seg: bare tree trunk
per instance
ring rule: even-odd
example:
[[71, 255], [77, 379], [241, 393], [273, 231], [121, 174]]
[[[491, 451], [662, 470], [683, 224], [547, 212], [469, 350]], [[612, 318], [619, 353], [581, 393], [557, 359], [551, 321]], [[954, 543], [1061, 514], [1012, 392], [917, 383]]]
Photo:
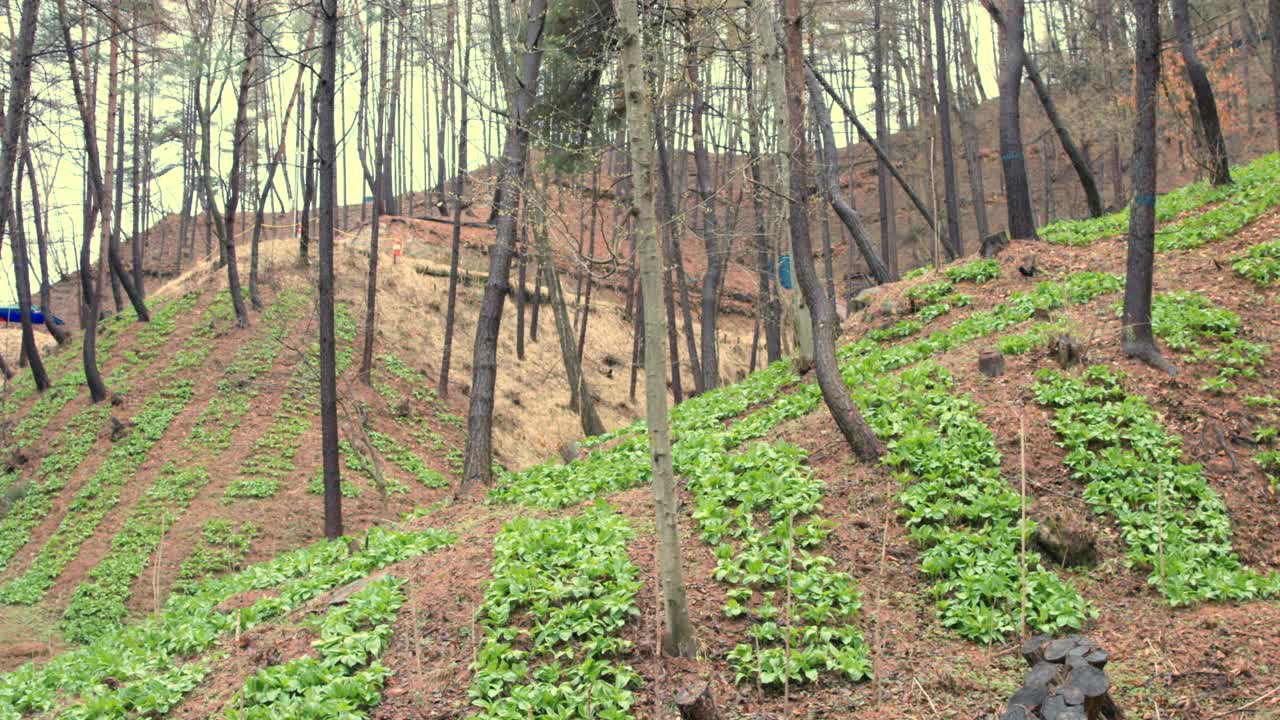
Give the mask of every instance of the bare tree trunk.
[[140, 68], [140, 42], [135, 41], [133, 45], [134, 90], [133, 97], [133, 139], [134, 157], [131, 174], [132, 222], [132, 278], [136, 291], [140, 297], [145, 297], [143, 229], [139, 225], [141, 207], [139, 201], [141, 192], [140, 179], [140, 168], [145, 157], [141, 143], [141, 127], [140, 98], [142, 91]]
[[1130, 211], [1127, 267], [1122, 318], [1122, 342], [1126, 353], [1156, 367], [1172, 372], [1173, 368], [1163, 357], [1155, 341], [1152, 329], [1152, 310], [1157, 152], [1156, 132], [1157, 90], [1161, 70], [1160, 59], [1159, 0], [1135, 0], [1135, 88], [1136, 114], [1132, 168], [1135, 195]]
[[55, 323], [51, 297], [50, 276], [48, 264], [48, 242], [34, 166], [32, 161], [29, 145], [24, 150], [23, 158], [26, 168], [31, 195], [33, 222], [37, 237], [38, 253], [41, 276], [40, 302], [44, 317], [45, 328], [60, 346], [69, 341], [69, 334]]
[[822, 290], [814, 263], [807, 216], [805, 210], [810, 193], [803, 99], [805, 95], [804, 67], [801, 41], [802, 33], [801, 0], [782, 0], [786, 89], [791, 165], [789, 192], [791, 207], [789, 222], [797, 279], [811, 312], [814, 329], [814, 368], [825, 400], [838, 428], [859, 458], [865, 462], [874, 462], [884, 453], [883, 448], [852, 401], [835, 360], [835, 332], [832, 319], [834, 315], [829, 299]]
[[[878, 188], [879, 220], [881, 239], [881, 256], [885, 262], [891, 279], [896, 280], [899, 276], [898, 250], [896, 232], [896, 212], [892, 188], [889, 183], [889, 170], [896, 170], [886, 153], [878, 153]], [[889, 137], [887, 117], [884, 75], [885, 61], [885, 49], [882, 0], [873, 0], [873, 56], [872, 81], [874, 98], [876, 134], [877, 145], [883, 149], [887, 144]], [[846, 113], [846, 117], [856, 117], [856, 113], [850, 114]], [[931, 220], [930, 227], [935, 226]]]
[[[1022, 56], [1025, 69], [1044, 111], [1075, 171], [1083, 189], [1091, 217], [1100, 217], [1103, 213], [1103, 206], [1097, 184], [1087, 160], [1074, 141], [1058, 111], [1035, 61], [1023, 51]], [[981, 0], [996, 24], [1003, 30], [1005, 26], [1001, 11], [989, 0]]]
[[303, 204], [299, 219], [299, 264], [305, 266], [308, 262], [310, 239], [310, 218], [316, 190], [315, 170], [316, 164], [316, 144], [315, 137], [318, 121], [318, 93], [313, 97], [311, 118], [308, 135], [302, 193]]
[[256, 57], [255, 42], [258, 31], [256, 27], [256, 0], [248, 0], [245, 9], [245, 39], [244, 61], [237, 100], [237, 110], [233, 133], [233, 147], [231, 167], [228, 180], [229, 190], [227, 200], [222, 241], [225, 245], [225, 256], [228, 278], [228, 285], [238, 326], [245, 327], [249, 322], [240, 283], [236, 253], [235, 223], [242, 181], [242, 170], [246, 145], [251, 131], [246, 120]]
[[840, 189], [839, 180], [835, 173], [837, 163], [834, 133], [827, 108], [822, 99], [819, 83], [811, 71], [806, 71], [806, 79], [810, 100], [816, 116], [816, 124], [822, 136], [821, 148], [826, 155], [826, 161], [818, 166], [823, 175], [820, 186], [826, 199], [844, 224], [876, 281], [881, 284], [891, 282], [892, 276], [884, 262], [876, 253], [869, 235], [859, 216], [848, 203]]
[[[456, 306], [459, 256], [461, 251], [461, 224], [463, 180], [467, 163], [467, 109], [470, 68], [469, 64], [471, 5], [469, 0], [467, 6], [467, 24], [462, 79], [460, 132], [457, 137], [458, 172], [455, 176], [453, 216], [453, 223], [451, 239], [450, 272], [446, 318], [446, 324], [438, 392], [443, 397], [448, 397], [448, 377], [451, 360], [453, 336], [456, 319]], [[517, 352], [518, 359], [523, 359], [523, 342]], [[524, 292], [523, 276], [521, 277], [520, 294]]]
[[1020, 118], [1020, 93], [1025, 57], [1024, 40], [1025, 28], [1024, 19], [1025, 15], [1024, 0], [1010, 0], [1006, 16], [1004, 50], [999, 84], [1000, 92], [999, 134], [1007, 200], [1008, 226], [1010, 237], [1017, 239], [1033, 238], [1036, 234], [1024, 154]]
[[747, 56], [746, 82], [748, 97], [748, 131], [752, 210], [755, 224], [755, 245], [758, 279], [757, 302], [761, 307], [762, 321], [764, 329], [766, 357], [769, 364], [781, 359], [781, 310], [777, 295], [772, 286], [772, 265], [765, 214], [764, 188], [760, 142], [762, 108], [767, 101], [766, 93], [758, 91], [754, 84], [756, 55], [749, 52]]
[[497, 365], [497, 344], [503, 306], [509, 287], [509, 276], [516, 238], [515, 226], [519, 205], [519, 185], [524, 175], [529, 139], [528, 116], [536, 97], [539, 72], [543, 54], [542, 43], [548, 0], [530, 0], [526, 37], [526, 50], [521, 71], [520, 88], [516, 95], [511, 114], [514, 131], [509, 138], [502, 161], [505, 171], [495, 241], [490, 253], [489, 273], [478, 317], [472, 368], [473, 372], [468, 419], [468, 433], [462, 483], [464, 488], [475, 484], [488, 485], [492, 477], [492, 427]]
[[678, 228], [683, 226], [675, 220], [677, 213], [673, 190], [674, 180], [670, 165], [666, 129], [662, 111], [657, 111], [654, 116], [659, 181], [662, 195], [656, 210], [658, 222], [665, 237], [664, 248], [669, 275], [664, 281], [664, 294], [667, 305], [668, 341], [670, 345], [673, 396], [677, 405], [682, 399], [681, 375], [679, 364], [679, 353], [672, 276], [679, 287], [684, 324], [684, 332], [691, 371], [695, 381], [695, 391], [700, 393], [703, 388], [697, 341], [694, 334], [690, 298]]
[[618, 0], [617, 5], [620, 18], [620, 49], [632, 162], [636, 220], [645, 321], [646, 419], [650, 450], [652, 483], [659, 540], [659, 553], [665, 626], [662, 641], [663, 651], [668, 656], [694, 657], [697, 645], [689, 615], [680, 554], [674, 476], [665, 385], [665, 333], [661, 286], [661, 263], [658, 248], [656, 216], [653, 189], [653, 135], [651, 97], [646, 83], [637, 4], [632, 0]]
[[951, 122], [951, 93], [945, 40], [944, 0], [935, 0], [933, 4], [934, 33], [935, 37], [938, 101], [938, 115], [944, 174], [944, 188], [947, 219], [947, 241], [945, 245], [948, 256], [953, 259], [964, 255], [964, 247], [960, 232], [960, 216]]
[[605, 428], [598, 414], [588, 386], [582, 371], [573, 336], [573, 332], [546, 230], [542, 204], [539, 199], [526, 199], [526, 206], [532, 215], [538, 263], [547, 287], [561, 352], [573, 405], [579, 415], [584, 435], [588, 437], [605, 433]]
[[715, 194], [712, 188], [710, 161], [704, 137], [703, 116], [704, 100], [701, 82], [700, 51], [694, 29], [686, 25], [686, 73], [691, 93], [691, 128], [697, 192], [701, 207], [702, 223], [701, 227], [706, 257], [706, 268], [702, 282], [700, 346], [699, 366], [702, 377], [700, 391], [704, 392], [719, 387], [719, 366], [717, 340], [717, 323], [719, 308], [719, 290], [727, 254], [721, 248], [720, 234], [715, 208]]
[[1271, 51], [1271, 70], [1273, 105], [1276, 129], [1276, 148], [1280, 151], [1280, 0], [1268, 0], [1268, 22]]
[[[107, 263], [101, 259], [109, 256], [110, 224], [110, 202], [112, 159], [111, 143], [107, 142], [106, 164], [100, 168], [93, 107], [82, 90], [70, 32], [70, 26], [64, 0], [58, 0], [59, 20], [75, 98], [81, 118], [90, 180], [99, 208], [104, 208], [100, 240], [99, 261], [95, 280], [90, 280], [89, 242], [92, 231], [92, 213], [86, 213], [85, 243], [82, 247], [80, 268], [88, 318], [81, 318], [85, 328], [82, 351], [86, 380], [93, 403], [101, 402], [107, 398], [107, 389], [97, 366], [96, 347], [97, 326], [101, 311], [101, 300], [107, 281]], [[112, 34], [110, 43], [108, 112], [106, 137], [110, 139], [114, 133], [118, 51], [118, 35]], [[118, 7], [113, 0], [111, 17], [114, 22], [118, 17]]]
[[318, 284], [320, 399], [324, 505], [324, 531], [327, 538], [337, 538], [343, 534], [341, 486], [339, 462], [336, 376], [336, 341], [334, 307], [334, 228], [336, 197], [336, 146], [334, 114], [337, 44], [339, 19], [337, 0], [318, 0], [322, 33], [321, 44], [321, 64], [316, 95], [316, 114], [318, 125], [319, 192], [318, 219], [318, 243], [319, 277]]
[[[1227, 148], [1221, 125], [1215, 96], [1205, 68], [1198, 55], [1192, 30], [1188, 0], [1171, 0], [1174, 27], [1178, 37], [1181, 53], [1192, 88], [1210, 156], [1210, 174], [1214, 185], [1226, 185], [1232, 182]], [[1272, 43], [1277, 42], [1273, 36]]]
[[[17, 163], [18, 147], [22, 134], [22, 127], [12, 128], [8, 124], [25, 125], [26, 107], [13, 102], [15, 95], [19, 103], [25, 103], [30, 77], [30, 47], [20, 28], [16, 46], [12, 52], [12, 66], [10, 105], [6, 112], [2, 151], [0, 155], [0, 183], [4, 183], [0, 195], [0, 208], [4, 208], [9, 220], [14, 272], [22, 334], [20, 358], [25, 358], [37, 390], [42, 392], [50, 386], [50, 380], [40, 356], [34, 333], [28, 253], [22, 210], [22, 167]], [[38, 6], [37, 0], [25, 0], [24, 5], [31, 3], [34, 13]], [[12, 181], [15, 165], [17, 169], [16, 182]], [[17, 89], [17, 83], [28, 84], [23, 89]], [[7, 196], [12, 183], [12, 198]], [[0, 234], [4, 224], [0, 221]]]

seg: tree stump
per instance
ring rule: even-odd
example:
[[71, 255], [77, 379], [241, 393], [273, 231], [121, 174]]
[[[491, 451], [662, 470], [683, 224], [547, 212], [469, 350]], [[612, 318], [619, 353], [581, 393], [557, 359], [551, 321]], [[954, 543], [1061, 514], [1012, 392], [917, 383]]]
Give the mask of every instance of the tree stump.
[[1051, 344], [1051, 348], [1060, 367], [1066, 369], [1077, 364], [1084, 364], [1086, 357], [1087, 349], [1081, 341], [1069, 335], [1064, 334], [1056, 337]]
[[1093, 533], [1085, 520], [1079, 516], [1057, 513], [1038, 523], [1033, 538], [1036, 546], [1056, 563], [1064, 567], [1093, 566], [1097, 561], [1097, 551]]
[[1023, 685], [1011, 698], [1001, 720], [1122, 720], [1123, 714], [1109, 694], [1110, 684], [1104, 669], [1109, 657], [1108, 653], [1091, 640], [1077, 635], [1054, 640], [1047, 635], [1037, 635], [1023, 642], [1020, 653], [1031, 668], [1025, 677]]
[[980, 353], [978, 362], [978, 366], [981, 373], [986, 376], [992, 378], [1002, 376], [1005, 371], [1005, 360], [1003, 355], [997, 350], [985, 350]]
[[682, 720], [718, 720], [718, 713], [709, 684], [705, 681], [698, 681], [686, 686], [676, 693], [675, 701]]
[[985, 237], [981, 240], [980, 253], [981, 257], [986, 258], [993, 258], [1009, 245], [1008, 235], [1006, 231], [1002, 230]]

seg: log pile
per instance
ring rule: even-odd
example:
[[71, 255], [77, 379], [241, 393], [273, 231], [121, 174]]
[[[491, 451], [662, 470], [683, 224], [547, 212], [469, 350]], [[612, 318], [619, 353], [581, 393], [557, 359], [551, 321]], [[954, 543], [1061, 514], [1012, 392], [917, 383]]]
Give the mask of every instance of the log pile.
[[1105, 669], [1109, 656], [1105, 650], [1089, 639], [1076, 635], [1056, 640], [1047, 635], [1038, 635], [1023, 642], [1022, 655], [1031, 668], [1025, 677], [1023, 685], [1010, 700], [1001, 720], [1122, 720], [1123, 715], [1109, 693], [1110, 685]]

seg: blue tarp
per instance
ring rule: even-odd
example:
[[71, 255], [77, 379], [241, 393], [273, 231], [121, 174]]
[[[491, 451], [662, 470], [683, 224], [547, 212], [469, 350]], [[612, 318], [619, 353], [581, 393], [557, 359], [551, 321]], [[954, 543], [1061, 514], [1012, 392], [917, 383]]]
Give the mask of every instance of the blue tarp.
[[[17, 323], [21, 322], [21, 315], [20, 308], [16, 306], [2, 306], [0, 309], [0, 322], [10, 322]], [[37, 325], [44, 324], [44, 315], [38, 306], [33, 306], [32, 311], [32, 322]], [[63, 325], [64, 321], [54, 315], [52, 319], [55, 325]]]

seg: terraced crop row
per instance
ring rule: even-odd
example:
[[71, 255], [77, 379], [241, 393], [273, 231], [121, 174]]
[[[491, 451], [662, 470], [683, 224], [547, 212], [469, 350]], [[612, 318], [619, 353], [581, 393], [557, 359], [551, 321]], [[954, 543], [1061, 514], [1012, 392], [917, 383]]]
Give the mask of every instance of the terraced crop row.
[[1206, 482], [1200, 465], [1183, 464], [1181, 439], [1169, 433], [1147, 401], [1124, 391], [1122, 373], [1097, 365], [1076, 376], [1048, 370], [1039, 372], [1035, 391], [1036, 401], [1055, 411], [1051, 423], [1067, 453], [1065, 463], [1076, 480], [1084, 485], [1084, 498], [1096, 512], [1115, 516], [1128, 549], [1129, 564], [1152, 572], [1148, 582], [1159, 589], [1171, 605], [1179, 606], [1206, 600], [1243, 600], [1280, 595], [1280, 573], [1265, 575], [1242, 566], [1232, 547], [1230, 517], [1221, 499]]
[[[121, 624], [127, 615], [126, 605], [132, 585], [158, 547], [165, 533], [185, 512], [196, 495], [209, 482], [209, 472], [199, 458], [190, 458], [182, 470], [171, 464], [163, 469], [141, 501], [132, 508], [121, 532], [113, 538], [110, 551], [75, 590], [63, 616], [62, 627], [66, 638], [76, 642], [86, 642]], [[273, 357], [281, 345], [281, 335], [287, 331], [288, 322], [305, 302], [307, 293], [284, 293], [258, 323], [253, 338], [241, 344], [218, 384], [220, 390], [234, 384], [244, 394], [252, 391], [252, 380], [267, 370], [261, 363]], [[169, 366], [159, 373], [161, 378], [172, 377], [177, 365], [182, 370], [198, 370], [213, 349], [217, 335], [231, 328], [233, 314], [229, 297], [221, 293]], [[204, 429], [198, 422], [184, 443], [189, 447], [196, 446]], [[202, 417], [221, 404], [223, 395], [216, 393], [210, 399]]]
[[1232, 394], [1238, 389], [1235, 380], [1239, 378], [1256, 378], [1270, 351], [1268, 345], [1248, 341], [1239, 337], [1243, 330], [1243, 325], [1238, 315], [1229, 309], [1217, 307], [1197, 292], [1176, 291], [1154, 295], [1152, 311], [1152, 330], [1169, 348], [1179, 352], [1188, 362], [1209, 364], [1217, 367], [1217, 374], [1204, 380], [1202, 389], [1219, 394]]
[[[109, 403], [97, 403], [88, 405], [73, 415], [51, 442], [49, 451], [41, 461], [32, 478], [7, 514], [0, 521], [0, 570], [4, 569], [20, 549], [29, 541], [31, 532], [52, 510], [53, 500], [64, 488], [73, 471], [87, 459], [110, 415]], [[176, 330], [177, 313], [193, 304], [196, 297], [188, 295], [175, 302], [157, 303], [152, 321], [139, 330], [136, 340], [138, 347], [133, 353], [134, 362], [120, 364], [107, 376], [107, 384], [117, 392], [125, 392], [132, 379], [148, 371], [171, 334]], [[112, 325], [118, 334], [119, 320]], [[78, 392], [79, 384], [68, 392]], [[34, 427], [22, 432], [36, 432]], [[83, 373], [77, 377], [83, 384]], [[50, 396], [47, 392], [41, 401]], [[124, 313], [113, 317], [124, 317]]]
[[517, 518], [507, 523], [495, 539], [493, 579], [486, 588], [478, 616], [481, 643], [473, 667], [474, 674], [469, 694], [478, 711], [473, 720], [523, 720], [530, 717], [576, 720], [630, 718], [639, 675], [619, 659], [632, 645], [621, 636], [622, 627], [639, 612], [635, 597], [642, 586], [638, 569], [630, 562], [626, 547], [633, 535], [624, 518], [603, 504], [572, 517], [547, 519]]
[[405, 599], [401, 580], [386, 575], [370, 583], [350, 596], [345, 603], [329, 610], [319, 623], [319, 639], [312, 643], [317, 656], [305, 656], [261, 669], [246, 681], [243, 689], [227, 708], [225, 718], [269, 720], [318, 716], [351, 720], [367, 717], [366, 712], [380, 703], [382, 686], [391, 672], [377, 661], [390, 640], [393, 625]]
[[[242, 463], [237, 477], [226, 489], [223, 501], [229, 503], [238, 498], [265, 498], [273, 496], [279, 489], [280, 481], [294, 471], [294, 458], [301, 443], [301, 437], [312, 424], [317, 413], [318, 403], [318, 345], [313, 343], [288, 380], [279, 408], [267, 429], [255, 442], [250, 454]], [[343, 305], [336, 305], [335, 313], [337, 348], [336, 353], [337, 371], [340, 376], [349, 365], [352, 357], [356, 326], [348, 308]]]
[[216, 518], [205, 522], [200, 532], [200, 538], [181, 563], [172, 591], [179, 593], [190, 593], [202, 580], [240, 569], [247, 554], [251, 543], [260, 531], [260, 527], [251, 521], [245, 521], [237, 525], [228, 519]]
[[[1251, 204], [1250, 200], [1239, 200], [1280, 181], [1280, 155], [1271, 154], [1258, 159], [1245, 166], [1232, 169], [1235, 183], [1228, 186], [1216, 187], [1204, 181], [1184, 186], [1158, 198], [1156, 204], [1156, 222], [1166, 223], [1209, 204], [1227, 201], [1228, 205], [1237, 204], [1245, 207]], [[1120, 236], [1128, 232], [1129, 208], [1097, 218], [1055, 222], [1039, 230], [1040, 237], [1050, 243], [1078, 246], [1088, 245], [1103, 238]], [[1157, 235], [1157, 249], [1169, 249], [1194, 247], [1215, 238], [1206, 238], [1202, 229], [1228, 220], [1239, 211], [1225, 210], [1218, 214], [1216, 208], [1202, 215], [1210, 216], [1208, 221], [1196, 221], [1181, 230], [1163, 229]], [[1243, 227], [1244, 222], [1237, 225], [1232, 221], [1227, 226]], [[1217, 238], [1229, 233], [1218, 233]]]
[[1233, 259], [1232, 267], [1240, 275], [1263, 287], [1274, 287], [1280, 284], [1280, 240], [1272, 240], [1258, 243], [1248, 248]]
[[[192, 659], [210, 649], [236, 628], [246, 630], [296, 609], [325, 592], [360, 579], [390, 564], [437, 550], [456, 541], [454, 534], [438, 531], [404, 532], [373, 527], [353, 552], [347, 539], [320, 542], [228, 576], [210, 579], [195, 585], [188, 594], [172, 594], [162, 611], [137, 624], [110, 630], [88, 645], [57, 656], [41, 664], [30, 663], [0, 677], [0, 719], [8, 720], [35, 713], [51, 713], [57, 717], [75, 720], [109, 717], [159, 717], [170, 711], [209, 670], [205, 662]], [[237, 610], [218, 610], [224, 600], [253, 590], [263, 596], [250, 606]]]
[[749, 642], [738, 643], [729, 656], [739, 682], [750, 681], [767, 687], [814, 682], [827, 673], [853, 681], [865, 679], [872, 673], [868, 650], [856, 623], [862, 601], [852, 576], [834, 569], [835, 562], [819, 552], [833, 525], [818, 514], [826, 485], [807, 468], [804, 450], [788, 443], [756, 443], [740, 453], [708, 452], [692, 458], [681, 472], [689, 478], [689, 489], [697, 499], [693, 515], [703, 540], [713, 546], [717, 561], [714, 578], [729, 585], [724, 613], [729, 617], [750, 619]]

